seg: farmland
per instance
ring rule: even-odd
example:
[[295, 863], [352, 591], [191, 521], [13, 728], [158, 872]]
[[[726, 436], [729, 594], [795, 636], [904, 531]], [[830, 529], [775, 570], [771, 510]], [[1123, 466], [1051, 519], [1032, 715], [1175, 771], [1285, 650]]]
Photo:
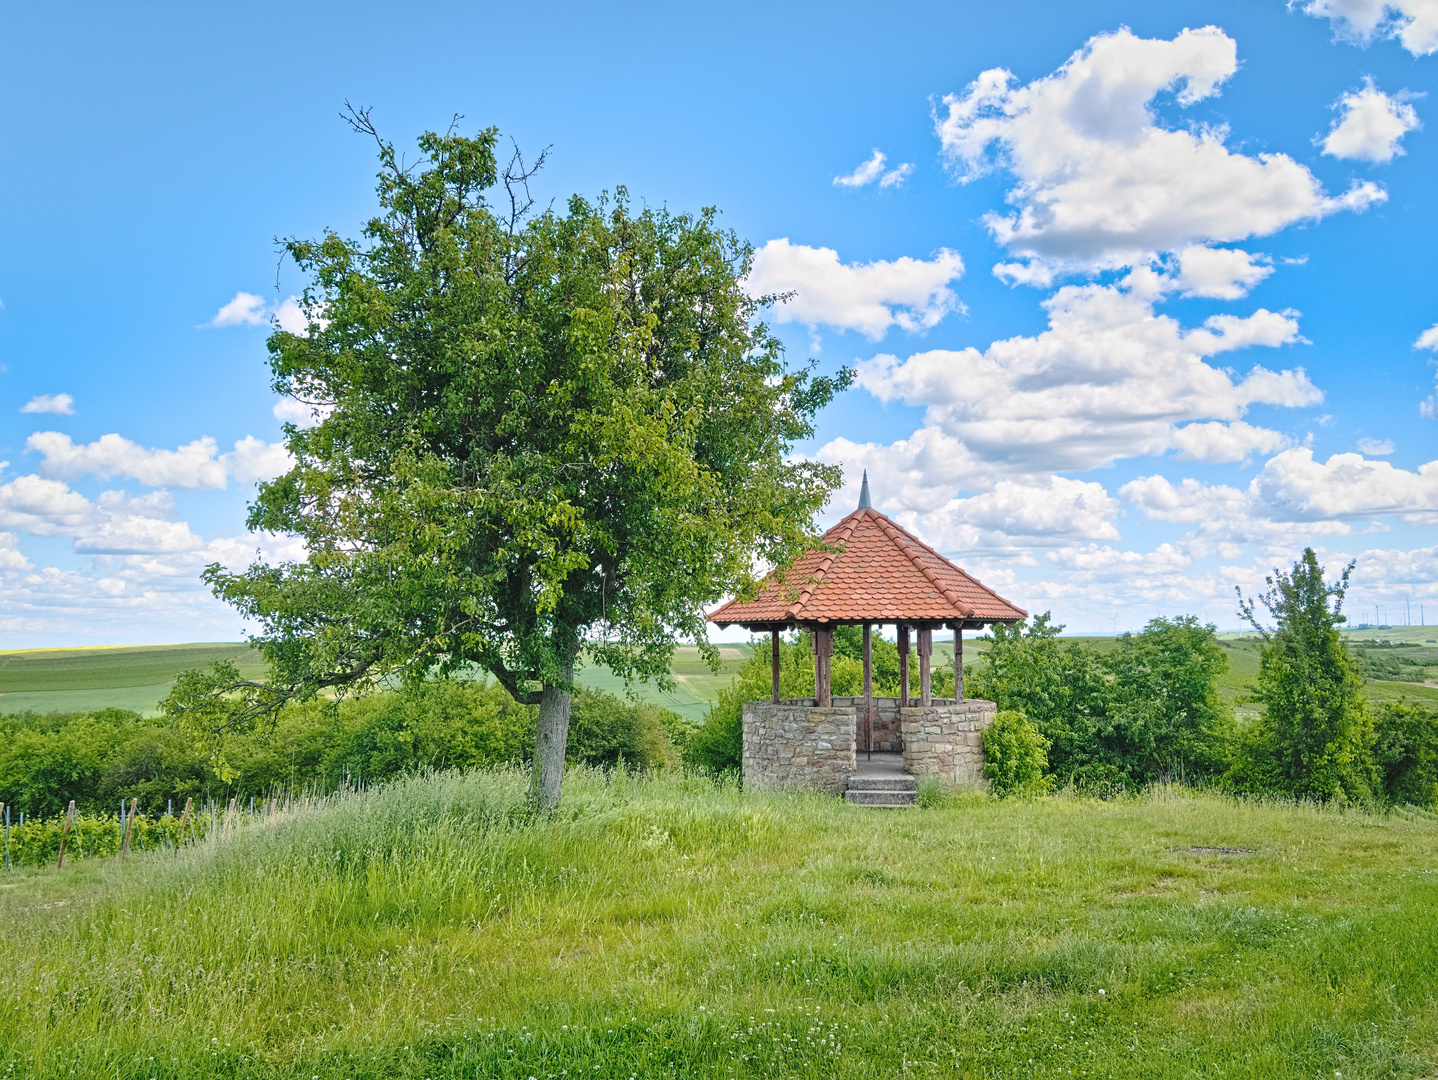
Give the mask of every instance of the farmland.
[[[0, 652], [0, 713], [89, 711], [114, 706], [153, 716], [178, 672], [226, 659], [236, 663], [245, 677], [262, 677], [263, 667], [254, 651], [242, 642]], [[678, 648], [671, 669], [677, 685], [673, 691], [637, 686], [637, 696], [694, 720], [702, 719], [716, 693], [756, 646], [749, 644], [721, 645], [721, 670], [713, 673], [692, 645]], [[1251, 691], [1258, 672], [1259, 641], [1255, 636], [1231, 634], [1220, 638], [1229, 658], [1229, 672], [1219, 681], [1220, 694], [1242, 717], [1254, 715], [1257, 709], [1243, 700]], [[1363, 642], [1375, 639], [1414, 645], [1401, 654], [1432, 657], [1432, 675], [1438, 675], [1438, 628], [1411, 627], [1385, 631], [1357, 631], [1344, 634], [1352, 646], [1363, 649]], [[1438, 685], [1370, 679], [1365, 690], [1372, 701], [1410, 699], [1438, 703]], [[580, 684], [623, 696], [624, 684], [604, 669], [582, 668], [579, 675]], [[965, 661], [970, 665], [981, 658], [986, 644], [982, 639], [965, 638]], [[1111, 637], [1072, 637], [1063, 640], [1106, 650], [1116, 640]], [[936, 663], [952, 665], [952, 642], [939, 641], [934, 644]]]

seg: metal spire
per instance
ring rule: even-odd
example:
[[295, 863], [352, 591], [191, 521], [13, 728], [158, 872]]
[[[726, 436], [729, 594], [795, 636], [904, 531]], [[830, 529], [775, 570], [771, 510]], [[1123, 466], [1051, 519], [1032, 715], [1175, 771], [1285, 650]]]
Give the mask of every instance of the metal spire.
[[872, 507], [870, 496], [869, 484], [867, 477], [867, 470], [864, 470], [861, 490], [857, 509], [867, 509]]

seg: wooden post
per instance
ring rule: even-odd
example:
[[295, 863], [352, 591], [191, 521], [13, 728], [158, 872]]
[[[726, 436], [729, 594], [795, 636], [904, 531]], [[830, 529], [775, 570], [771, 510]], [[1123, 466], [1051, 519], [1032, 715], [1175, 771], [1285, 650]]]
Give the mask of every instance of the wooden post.
[[955, 622], [954, 627], [954, 653], [955, 675], [955, 700], [961, 703], [964, 699], [963, 676], [963, 652], [962, 623]]
[[872, 667], [872, 624], [865, 622], [862, 626], [862, 649], [865, 747], [871, 761], [872, 753], [873, 719], [874, 709]]
[[64, 859], [67, 836], [73, 823], [75, 812], [75, 800], [70, 800], [62, 828], [62, 834], [59, 847], [59, 857], [57, 863], [57, 869], [62, 868]]
[[772, 702], [777, 704], [780, 700], [780, 643], [779, 630], [776, 628], [771, 631], [771, 656], [772, 678]]
[[816, 628], [814, 632], [814, 642], [816, 665], [816, 707], [827, 708], [832, 707], [831, 682], [831, 661], [833, 650], [833, 635], [831, 629]]
[[909, 698], [909, 627], [905, 624], [900, 624], [897, 629], [900, 678], [900, 707], [908, 707], [910, 703]]
[[183, 839], [190, 814], [192, 802], [192, 798], [187, 797], [183, 810], [178, 837], [175, 846], [175, 854], [177, 858], [183, 842]]
[[122, 799], [121, 812], [124, 819], [121, 858], [122, 866], [127, 858], [130, 841], [131, 830], [135, 809], [136, 800], [132, 799], [129, 802], [129, 813], [125, 813], [125, 801]]
[[918, 647], [920, 666], [920, 704], [924, 707], [932, 706], [931, 678], [932, 628], [927, 626], [921, 626], [918, 635]]

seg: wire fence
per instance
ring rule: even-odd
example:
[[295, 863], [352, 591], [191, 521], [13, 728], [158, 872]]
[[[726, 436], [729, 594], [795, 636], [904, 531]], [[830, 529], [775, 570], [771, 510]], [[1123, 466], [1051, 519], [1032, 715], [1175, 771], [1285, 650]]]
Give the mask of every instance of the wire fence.
[[290, 808], [290, 798], [266, 798], [241, 801], [187, 800], [178, 812], [171, 802], [160, 815], [141, 813], [135, 800], [123, 801], [115, 814], [76, 813], [73, 801], [64, 815], [44, 819], [13, 813], [11, 807], [0, 802], [0, 824], [3, 828], [3, 865], [6, 870], [64, 865], [65, 860], [126, 857], [131, 853], [163, 851], [212, 841], [244, 825], [262, 821]]

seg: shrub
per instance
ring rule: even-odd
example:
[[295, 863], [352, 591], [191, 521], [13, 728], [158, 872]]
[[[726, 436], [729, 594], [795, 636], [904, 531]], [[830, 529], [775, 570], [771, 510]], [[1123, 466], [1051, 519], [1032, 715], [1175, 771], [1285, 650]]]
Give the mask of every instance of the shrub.
[[1048, 742], [1020, 711], [1000, 710], [993, 724], [984, 731], [983, 742], [985, 757], [984, 772], [992, 784], [994, 792], [1001, 796], [1016, 795], [1020, 796], [1040, 794], [1048, 789], [1049, 779], [1046, 775]]
[[1393, 805], [1414, 805], [1438, 808], [1438, 714], [1406, 702], [1386, 702], [1377, 706], [1373, 716], [1374, 728], [1373, 755], [1384, 800]]

